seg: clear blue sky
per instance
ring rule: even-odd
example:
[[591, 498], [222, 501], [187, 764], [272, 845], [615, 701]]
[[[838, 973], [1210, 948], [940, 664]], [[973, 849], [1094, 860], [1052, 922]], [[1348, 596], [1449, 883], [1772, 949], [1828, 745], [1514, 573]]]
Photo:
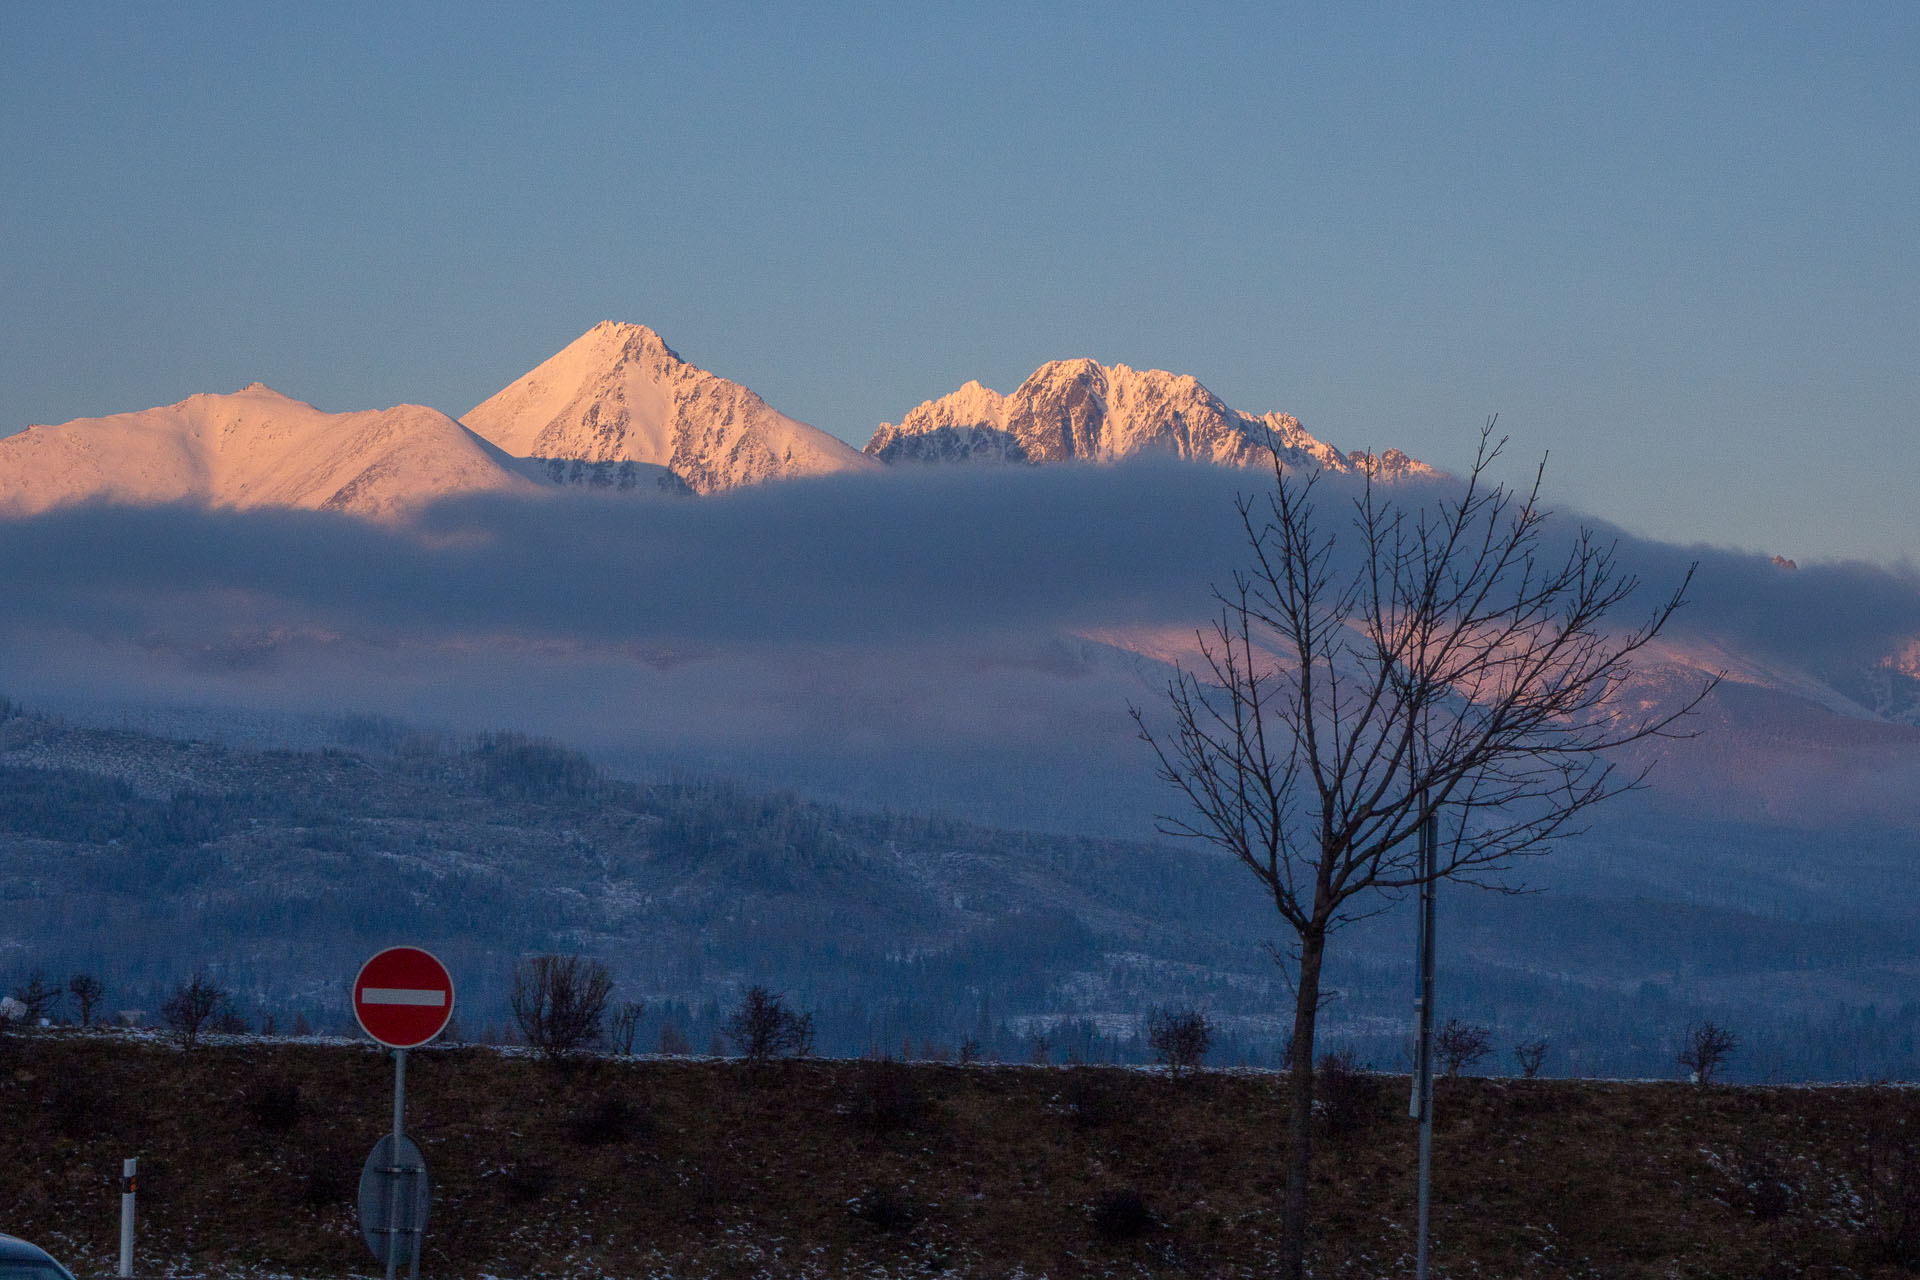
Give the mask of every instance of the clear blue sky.
[[1458, 468], [1484, 415], [1497, 410], [1522, 454], [1552, 450], [1551, 484], [1563, 499], [1655, 536], [1820, 557], [1920, 558], [1920, 5], [1180, 6], [717, 6], [88, 5], [9, 2], [0, 18], [0, 430], [150, 406], [259, 379], [331, 410], [420, 401], [459, 414], [605, 317], [651, 323], [688, 359], [752, 386], [778, 408], [860, 444], [876, 424], [974, 377], [1007, 391], [1042, 360], [1081, 355], [1193, 373], [1237, 408], [1286, 410], [1341, 447], [1393, 445]]

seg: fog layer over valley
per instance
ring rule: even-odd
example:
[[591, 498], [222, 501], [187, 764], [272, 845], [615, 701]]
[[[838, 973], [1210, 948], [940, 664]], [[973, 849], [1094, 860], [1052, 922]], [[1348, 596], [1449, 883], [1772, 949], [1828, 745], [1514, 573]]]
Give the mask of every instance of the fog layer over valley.
[[[634, 991], [699, 1010], [760, 979], [844, 1013], [833, 1047], [856, 1052], [888, 1000], [923, 1003], [896, 1019], [916, 1036], [953, 1038], [985, 1023], [998, 1035], [1074, 1017], [1119, 1035], [1150, 1005], [1193, 999], [1229, 1017], [1242, 1053], [1270, 1058], [1286, 988], [1261, 947], [1274, 933], [1243, 872], [1151, 843], [1152, 817], [1170, 804], [1126, 715], [1129, 702], [1157, 715], [1166, 680], [1243, 551], [1232, 499], [1259, 487], [1258, 473], [1139, 460], [1115, 466], [927, 469], [800, 479], [692, 499], [633, 502], [590, 494], [464, 497], [382, 526], [317, 511], [78, 506], [0, 523], [0, 665], [10, 697], [85, 724], [183, 733], [248, 756], [239, 796], [276, 793], [260, 745], [334, 743], [356, 754], [331, 774], [405, 780], [398, 792], [314, 794], [323, 823], [226, 799], [205, 836], [35, 828], [25, 814], [91, 806], [77, 777], [118, 778], [136, 808], [229, 791], [193, 775], [142, 782], [101, 744], [50, 746], [78, 729], [16, 716], [0, 759], [10, 787], [0, 875], [11, 902], [0, 967], [109, 961], [145, 983], [214, 962], [261, 999], [330, 1008], [354, 947], [397, 926], [383, 913], [404, 901], [468, 959], [480, 1001], [518, 951], [549, 946], [603, 953]], [[1903, 886], [1919, 851], [1910, 801], [1920, 781], [1920, 590], [1910, 572], [1846, 565], [1787, 569], [1764, 556], [1628, 542], [1622, 556], [1647, 578], [1646, 607], [1699, 558], [1692, 602], [1622, 696], [1659, 702], [1726, 670], [1690, 741], [1663, 744], [1650, 790], [1606, 811], [1587, 836], [1515, 876], [1549, 893], [1510, 899], [1450, 888], [1441, 911], [1446, 1010], [1588, 1054], [1560, 1069], [1662, 1070], [1671, 1027], [1708, 1008], [1749, 1030], [1749, 1071], [1814, 1077], [1911, 1071], [1913, 1008], [1903, 1011], [1920, 921]], [[578, 798], [498, 797], [470, 777], [477, 731], [545, 734], [633, 781], [732, 779], [721, 791], [635, 792], [608, 811]], [[1329, 1034], [1394, 1065], [1408, 998], [1404, 910], [1365, 924], [1344, 944]], [[934, 982], [913, 959], [967, 954], [1006, 919], [1046, 911], [1060, 955]], [[133, 950], [83, 929], [85, 894], [153, 904], [152, 945]], [[714, 796], [705, 838], [676, 832], [667, 794]], [[1322, 519], [1344, 521], [1355, 482], [1330, 478], [1317, 493]], [[371, 713], [407, 724], [360, 741], [339, 724]], [[698, 918], [672, 915], [693, 881], [713, 895]], [[237, 898], [220, 907], [203, 886], [231, 876]], [[417, 730], [439, 745], [425, 758], [398, 747]], [[844, 810], [760, 798], [785, 788]], [[124, 754], [176, 752], [134, 735]], [[314, 951], [315, 937], [348, 938], [340, 954]], [[754, 888], [721, 907], [728, 876]], [[180, 938], [203, 940], [207, 956], [176, 954]], [[1410, 502], [1437, 492], [1417, 482], [1395, 490]], [[1043, 976], [1003, 990], [1021, 964]], [[764, 942], [772, 918], [792, 945]]]
[[[636, 770], [676, 763], [864, 803], [939, 809], [998, 824], [1141, 836], [1164, 803], [1126, 718], [1128, 702], [1154, 710], [1172, 662], [1194, 659], [1194, 636], [1244, 552], [1232, 501], [1259, 486], [1249, 473], [1158, 461], [1100, 467], [923, 470], [793, 481], [682, 501], [480, 497], [438, 504], [401, 527], [305, 511], [83, 506], [0, 523], [0, 650], [10, 696], [44, 707], [200, 705], [334, 716], [372, 710], [440, 730], [514, 729], [551, 736]], [[1920, 589], [1911, 573], [1852, 564], [1786, 569], [1761, 556], [1628, 542], [1622, 558], [1647, 579], [1646, 608], [1699, 558], [1690, 604], [1644, 662], [1635, 698], [1667, 699], [1721, 669], [1729, 678], [1699, 720], [1700, 740], [1669, 747], [1654, 795], [1726, 816], [1818, 825], [1910, 821], [1905, 798], [1920, 775]], [[1344, 521], [1354, 486], [1326, 481], [1318, 494], [1322, 519]], [[1394, 491], [1411, 503], [1437, 491], [1409, 484]]]

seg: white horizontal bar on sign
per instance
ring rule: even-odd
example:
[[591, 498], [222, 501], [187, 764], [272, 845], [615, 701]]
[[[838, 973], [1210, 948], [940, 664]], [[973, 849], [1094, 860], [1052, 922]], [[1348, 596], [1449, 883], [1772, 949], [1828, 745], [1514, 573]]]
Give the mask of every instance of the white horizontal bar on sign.
[[366, 987], [362, 990], [360, 999], [363, 1003], [373, 1005], [397, 1005], [442, 1007], [446, 1004], [447, 992], [439, 989], [415, 989]]

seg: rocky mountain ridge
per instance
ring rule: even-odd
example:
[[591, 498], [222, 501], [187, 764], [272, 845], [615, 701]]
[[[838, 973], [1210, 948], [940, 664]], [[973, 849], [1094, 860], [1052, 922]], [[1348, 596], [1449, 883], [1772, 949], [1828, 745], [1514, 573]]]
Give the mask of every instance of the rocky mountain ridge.
[[1142, 454], [1161, 454], [1224, 466], [1243, 467], [1267, 464], [1270, 445], [1289, 469], [1316, 468], [1332, 472], [1366, 472], [1387, 480], [1433, 477], [1440, 473], [1399, 450], [1341, 452], [1308, 433], [1293, 415], [1275, 411], [1256, 417], [1231, 408], [1193, 377], [1083, 358], [1045, 363], [1007, 396], [972, 380], [950, 395], [922, 403], [896, 423], [882, 423], [864, 449], [868, 455], [890, 462], [1014, 462], [1036, 464], [1069, 461], [1109, 462]]
[[1150, 453], [1234, 468], [1264, 464], [1271, 443], [1285, 465], [1406, 479], [1440, 474], [1400, 451], [1342, 453], [1311, 435], [1288, 413], [1251, 416], [1232, 409], [1191, 376], [1077, 359], [1045, 364], [1008, 396], [973, 382], [880, 428], [863, 451], [774, 409], [749, 388], [687, 362], [647, 326], [606, 321], [456, 420], [416, 404], [375, 411], [328, 413], [257, 383], [229, 395], [201, 394], [168, 406], [29, 429], [0, 442], [0, 515], [25, 515], [86, 500], [143, 505], [186, 501], [225, 509], [288, 505], [390, 520], [441, 498], [480, 492], [533, 493], [569, 488], [640, 494], [713, 493], [784, 478], [881, 471], [888, 463], [933, 461], [1108, 462]]

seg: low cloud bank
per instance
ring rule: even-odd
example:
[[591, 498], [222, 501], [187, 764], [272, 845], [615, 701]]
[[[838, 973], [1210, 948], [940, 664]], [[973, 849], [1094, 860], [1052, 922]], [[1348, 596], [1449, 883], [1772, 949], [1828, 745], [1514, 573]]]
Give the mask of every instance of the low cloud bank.
[[[369, 637], [514, 636], [657, 650], [923, 643], [983, 635], [1192, 620], [1208, 613], [1209, 587], [1246, 560], [1233, 497], [1258, 488], [1258, 476], [1169, 463], [1097, 468], [973, 469], [774, 484], [694, 501], [464, 499], [428, 510], [413, 529], [387, 529], [354, 519], [301, 511], [220, 512], [190, 507], [78, 507], [0, 524], [0, 585], [8, 602], [0, 628], [59, 623], [99, 634], [200, 636], [315, 627]], [[1647, 581], [1638, 605], [1648, 607], [1699, 559], [1686, 625], [1806, 660], [1879, 647], [1920, 630], [1920, 581], [1912, 572], [1850, 563], [1787, 571], [1759, 556], [1622, 539], [1622, 561]], [[1330, 482], [1319, 493], [1321, 518], [1345, 523], [1351, 491]], [[1576, 518], [1561, 517], [1554, 531], [1570, 534]]]
[[1234, 477], [1200, 468], [1147, 467], [851, 478], [772, 485], [694, 501], [634, 501], [469, 499], [433, 508], [410, 530], [385, 529], [355, 520], [299, 511], [212, 512], [194, 508], [80, 507], [0, 525], [10, 618], [129, 631], [166, 627], [309, 624], [358, 631], [444, 636], [498, 633], [657, 646], [772, 645], [892, 642], [1191, 615], [1205, 601], [1207, 581], [1232, 563]]
[[[1165, 669], [1072, 633], [1195, 624], [1212, 613], [1209, 589], [1247, 559], [1234, 497], [1261, 490], [1259, 475], [1162, 462], [1110, 467], [960, 469], [789, 482], [695, 500], [469, 499], [434, 507], [404, 530], [313, 512], [83, 506], [0, 524], [0, 693], [202, 703], [330, 713], [377, 710], [435, 724], [505, 726], [724, 769], [744, 760], [765, 776], [818, 774], [826, 791], [890, 790], [900, 803], [937, 804], [940, 787], [913, 783], [948, 768], [983, 805], [1021, 788], [1030, 814], [1095, 810], [1136, 830], [1161, 800], [1126, 722], [1126, 702], [1156, 699]], [[1622, 622], [1638, 621], [1697, 559], [1701, 565], [1677, 629], [1819, 671], [1878, 662], [1920, 632], [1920, 582], [1911, 571], [1853, 564], [1785, 570], [1758, 556], [1621, 539], [1622, 564], [1646, 581]], [[1346, 523], [1353, 489], [1330, 481], [1317, 494], [1321, 518]], [[1432, 486], [1395, 492], [1431, 501], [1445, 490]], [[1552, 536], [1571, 536], [1579, 519], [1561, 515]]]

